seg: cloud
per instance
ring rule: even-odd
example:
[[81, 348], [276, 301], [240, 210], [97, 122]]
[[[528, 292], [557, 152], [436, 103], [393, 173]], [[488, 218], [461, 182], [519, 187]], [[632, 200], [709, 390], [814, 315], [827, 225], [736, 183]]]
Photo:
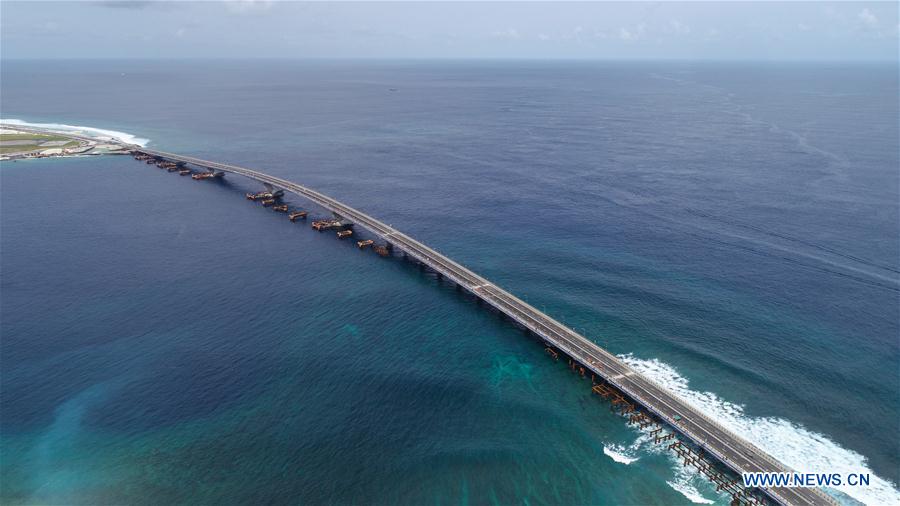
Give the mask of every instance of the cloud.
[[643, 36], [646, 31], [646, 25], [643, 23], [639, 23], [635, 28], [621, 27], [619, 28], [618, 35], [619, 38], [624, 41], [634, 41], [638, 40], [643, 37]]
[[858, 13], [857, 18], [862, 25], [866, 27], [873, 28], [878, 24], [878, 19], [868, 8], [864, 8]]
[[500, 31], [496, 31], [491, 34], [493, 38], [508, 39], [519, 39], [521, 36], [518, 31], [514, 28], [510, 28]]
[[812, 27], [802, 22], [797, 25], [798, 30], [802, 32], [807, 32], [812, 30]]
[[35, 30], [39, 33], [48, 34], [52, 34], [58, 31], [61, 25], [57, 22], [52, 20], [48, 20], [40, 23], [34, 26]]
[[863, 8], [856, 16], [857, 28], [859, 31], [867, 33], [870, 36], [881, 39], [890, 36], [890, 28], [887, 33], [883, 31], [879, 24], [879, 19], [874, 13], [867, 8]]
[[103, 0], [96, 2], [96, 4], [103, 7], [121, 9], [143, 9], [153, 4], [154, 2], [142, 0]]
[[596, 29], [595, 29], [593, 33], [593, 37], [601, 39], [607, 39], [613, 36], [609, 31], [609, 30], [598, 28]]
[[275, 2], [272, 0], [225, 0], [224, 3], [229, 12], [240, 14], [247, 13], [268, 11]]
[[542, 33], [541, 33], [537, 35], [537, 36], [539, 40], [544, 41], [550, 40], [551, 37], [546, 34]]
[[560, 40], [564, 40], [568, 41], [579, 40], [583, 37], [586, 32], [583, 26], [580, 25], [573, 27], [571, 31], [565, 31], [559, 35]]
[[671, 19], [668, 26], [668, 32], [680, 35], [685, 35], [690, 34], [692, 30], [690, 26], [681, 22], [680, 20], [676, 19]]

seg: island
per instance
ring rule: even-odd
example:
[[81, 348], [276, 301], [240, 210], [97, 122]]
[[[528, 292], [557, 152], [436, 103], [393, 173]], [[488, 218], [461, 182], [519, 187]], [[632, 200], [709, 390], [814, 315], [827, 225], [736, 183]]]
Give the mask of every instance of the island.
[[91, 140], [84, 138], [74, 138], [64, 134], [42, 133], [17, 129], [5, 124], [0, 130], [0, 160], [8, 160], [51, 157], [96, 155], [103, 154], [126, 154], [127, 150], [113, 140], [108, 140], [101, 138]]

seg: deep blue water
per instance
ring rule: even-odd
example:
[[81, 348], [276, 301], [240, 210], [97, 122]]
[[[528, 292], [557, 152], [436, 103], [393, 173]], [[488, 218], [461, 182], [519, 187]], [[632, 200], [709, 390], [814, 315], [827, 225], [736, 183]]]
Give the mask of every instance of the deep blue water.
[[[900, 343], [898, 89], [896, 65], [452, 62], [2, 62], [2, 117], [105, 128], [148, 138], [154, 147], [253, 167], [311, 186], [382, 219], [460, 261], [629, 360], [795, 467], [873, 471], [884, 482], [850, 494], [872, 505], [899, 500]], [[145, 503], [676, 504], [700, 497], [727, 504], [711, 485], [688, 474], [589, 393], [589, 385], [546, 356], [540, 345], [448, 284], [397, 259], [385, 260], [242, 199], [255, 185], [231, 176], [222, 184], [192, 181], [123, 157], [4, 162], [0, 171], [0, 425], [0, 502], [15, 503]]]

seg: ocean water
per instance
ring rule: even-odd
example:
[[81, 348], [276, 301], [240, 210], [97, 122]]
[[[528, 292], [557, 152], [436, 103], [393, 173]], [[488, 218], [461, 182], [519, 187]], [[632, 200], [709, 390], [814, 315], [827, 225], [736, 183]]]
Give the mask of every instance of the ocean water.
[[[0, 114], [4, 119], [86, 126], [125, 133], [154, 147], [253, 167], [322, 190], [424, 241], [574, 327], [794, 467], [814, 471], [872, 472], [872, 487], [832, 491], [846, 504], [900, 503], [900, 373], [898, 77], [896, 65], [804, 64], [498, 62], [2, 61]], [[399, 259], [383, 259], [242, 199], [255, 184], [229, 175], [223, 183], [196, 182], [120, 156], [14, 162], [0, 166], [0, 502], [7, 504], [317, 503], [434, 504], [728, 504], [728, 500], [589, 394], [589, 384], [546, 356], [538, 343], [435, 276]], [[296, 197], [289, 203], [325, 215]]]

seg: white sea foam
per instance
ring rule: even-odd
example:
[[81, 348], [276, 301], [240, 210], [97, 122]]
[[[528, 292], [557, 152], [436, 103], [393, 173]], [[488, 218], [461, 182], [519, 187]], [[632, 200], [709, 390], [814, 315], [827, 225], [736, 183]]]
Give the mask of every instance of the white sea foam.
[[[633, 456], [643, 453], [658, 455], [665, 455], [673, 463], [673, 478], [666, 482], [669, 486], [683, 495], [692, 502], [698, 504], [714, 504], [714, 500], [707, 499], [699, 490], [698, 482], [703, 483], [705, 479], [691, 468], [683, 466], [675, 453], [667, 450], [665, 445], [653, 444], [653, 438], [647, 432], [639, 431], [636, 440], [627, 448], [617, 445], [604, 446], [604, 453], [619, 463], [619, 458], [627, 459], [626, 465], [631, 463], [641, 458]], [[718, 493], [723, 499], [722, 503], [727, 503], [730, 496], [724, 493]]]
[[608, 456], [616, 462], [628, 465], [638, 460], [638, 457], [631, 456], [626, 449], [619, 445], [605, 445], [603, 449], [604, 454]]
[[687, 468], [677, 464], [674, 479], [666, 482], [668, 485], [683, 495], [695, 504], [712, 504], [716, 501], [705, 498], [695, 485], [695, 480], [701, 479], [698, 474], [692, 472]]
[[37, 128], [41, 128], [63, 132], [78, 132], [88, 136], [97, 138], [99, 140], [117, 140], [126, 143], [138, 145], [144, 147], [149, 141], [149, 139], [141, 138], [128, 133], [91, 127], [52, 123], [33, 123], [27, 122], [17, 119], [0, 119], [2, 123], [13, 125], [29, 126]]
[[[751, 418], [744, 414], [743, 407], [721, 399], [712, 392], [699, 392], [690, 389], [686, 378], [680, 375], [675, 368], [656, 359], [639, 359], [631, 355], [621, 355], [625, 362], [649, 378], [666, 387], [676, 395], [727, 428], [744, 437], [786, 465], [796, 470], [807, 472], [870, 473], [871, 482], [869, 487], [835, 487], [857, 501], [874, 506], [900, 503], [900, 490], [891, 482], [875, 475], [869, 467], [866, 457], [854, 451], [842, 447], [824, 435], [811, 431], [803, 426], [787, 420], [773, 417], [761, 418]], [[679, 492], [686, 493], [671, 483]]]
[[692, 502], [698, 504], [713, 504], [714, 501], [705, 498], [691, 485], [675, 481], [667, 481], [667, 484], [690, 500]]

